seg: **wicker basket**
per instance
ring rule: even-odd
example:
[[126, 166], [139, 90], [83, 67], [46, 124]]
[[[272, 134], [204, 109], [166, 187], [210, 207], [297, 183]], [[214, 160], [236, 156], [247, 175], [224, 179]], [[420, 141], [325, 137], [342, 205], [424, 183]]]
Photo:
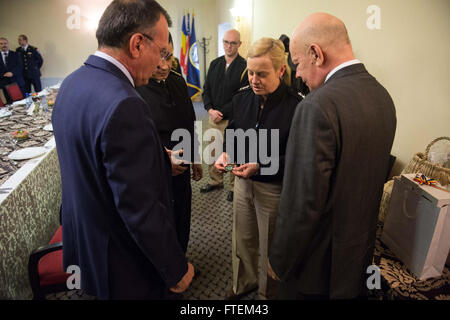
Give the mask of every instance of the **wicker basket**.
[[[450, 184], [450, 169], [435, 165], [428, 160], [428, 156], [431, 146], [438, 141], [443, 140], [449, 140], [450, 142], [450, 137], [440, 137], [433, 140], [427, 147], [425, 153], [417, 152], [409, 163], [400, 174], [417, 173], [422, 173], [426, 176], [437, 180], [444, 187]], [[389, 206], [390, 200], [391, 195], [395, 179], [399, 179], [401, 177], [396, 175], [393, 179], [385, 183], [379, 210], [379, 219], [382, 223], [385, 220]]]
[[438, 166], [428, 161], [428, 156], [431, 146], [438, 141], [443, 140], [449, 140], [450, 142], [450, 137], [440, 137], [433, 140], [427, 147], [425, 153], [420, 152], [415, 154], [413, 158], [410, 162], [405, 168], [402, 172], [402, 174], [413, 173], [422, 173], [426, 176], [435, 179], [443, 186], [447, 186], [450, 182], [450, 169], [444, 167]]

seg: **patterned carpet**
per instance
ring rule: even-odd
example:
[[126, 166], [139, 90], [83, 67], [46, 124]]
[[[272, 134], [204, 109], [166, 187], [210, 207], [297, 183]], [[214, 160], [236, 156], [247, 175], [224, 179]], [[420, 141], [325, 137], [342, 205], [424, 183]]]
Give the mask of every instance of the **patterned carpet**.
[[[192, 183], [192, 212], [190, 240], [187, 253], [188, 259], [194, 266], [199, 275], [193, 281], [190, 287], [183, 295], [183, 299], [190, 300], [222, 300], [231, 289], [232, 285], [231, 281], [232, 277], [231, 255], [232, 215], [232, 202], [227, 201], [226, 198], [229, 188], [228, 180], [226, 176], [224, 189], [216, 190], [206, 193], [200, 193], [199, 188], [207, 183], [209, 178], [207, 174], [207, 166], [204, 164], [204, 176], [202, 180]], [[67, 292], [48, 295], [46, 299], [53, 300], [69, 300], [92, 299], [79, 291], [75, 290]], [[256, 291], [255, 291], [242, 299], [255, 299]]]
[[[209, 181], [207, 165], [203, 165], [203, 178], [197, 182], [192, 181], [192, 211], [190, 240], [187, 253], [188, 259], [194, 266], [195, 270], [200, 274], [194, 279], [189, 288], [183, 295], [183, 299], [190, 300], [223, 300], [232, 287], [231, 237], [232, 233], [232, 202], [227, 201], [226, 197], [229, 190], [229, 178], [225, 176], [223, 189], [215, 190], [208, 193], [200, 193], [199, 189]], [[77, 290], [48, 295], [47, 300], [83, 300], [92, 298]], [[195, 105], [197, 118], [203, 120], [203, 130], [208, 129], [206, 114], [201, 111], [200, 105]], [[246, 300], [254, 300], [257, 295], [255, 291], [242, 298]]]

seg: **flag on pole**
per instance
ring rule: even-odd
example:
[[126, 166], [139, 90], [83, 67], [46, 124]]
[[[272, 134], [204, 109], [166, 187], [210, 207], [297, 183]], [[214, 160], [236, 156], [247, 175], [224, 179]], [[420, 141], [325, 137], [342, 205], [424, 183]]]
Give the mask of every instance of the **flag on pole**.
[[190, 45], [188, 59], [188, 66], [187, 79], [188, 93], [191, 99], [194, 99], [197, 95], [201, 93], [199, 62], [198, 51], [198, 45], [196, 41], [195, 29], [194, 22], [194, 12], [192, 15], [192, 23], [190, 29], [190, 36], [189, 34]]
[[189, 47], [189, 34], [187, 26], [186, 28], [185, 16], [184, 14], [183, 18], [181, 34], [181, 39], [180, 60], [180, 65], [182, 72], [182, 73], [186, 78], [187, 76], [188, 67], [187, 63], [187, 59]]

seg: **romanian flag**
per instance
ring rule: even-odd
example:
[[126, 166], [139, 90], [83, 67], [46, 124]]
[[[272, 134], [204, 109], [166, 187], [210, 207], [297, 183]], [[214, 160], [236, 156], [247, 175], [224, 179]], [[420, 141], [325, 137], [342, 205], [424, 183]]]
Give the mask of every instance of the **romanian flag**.
[[196, 41], [195, 29], [194, 22], [194, 13], [192, 16], [192, 24], [190, 30], [189, 38], [190, 46], [188, 52], [188, 58], [187, 65], [188, 69], [187, 74], [187, 79], [188, 93], [191, 99], [193, 99], [201, 93], [200, 82], [199, 58], [198, 53], [198, 45]]
[[[187, 26], [186, 28], [185, 16], [183, 16], [183, 20], [181, 34], [181, 39], [180, 60], [180, 64], [182, 72], [185, 77], [187, 77], [188, 66], [187, 63], [187, 59], [189, 48], [189, 34]], [[189, 14], [188, 16], [188, 24], [189, 22]]]

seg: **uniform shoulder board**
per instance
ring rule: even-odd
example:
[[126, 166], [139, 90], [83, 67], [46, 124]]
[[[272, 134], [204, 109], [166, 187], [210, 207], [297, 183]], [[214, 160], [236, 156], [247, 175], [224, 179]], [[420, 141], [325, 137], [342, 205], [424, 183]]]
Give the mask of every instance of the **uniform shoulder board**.
[[170, 71], [174, 74], [181, 77], [183, 76], [181, 74], [177, 72], [172, 69]]
[[237, 91], [240, 92], [246, 90], [252, 87], [249, 85], [246, 86], [242, 87]]

